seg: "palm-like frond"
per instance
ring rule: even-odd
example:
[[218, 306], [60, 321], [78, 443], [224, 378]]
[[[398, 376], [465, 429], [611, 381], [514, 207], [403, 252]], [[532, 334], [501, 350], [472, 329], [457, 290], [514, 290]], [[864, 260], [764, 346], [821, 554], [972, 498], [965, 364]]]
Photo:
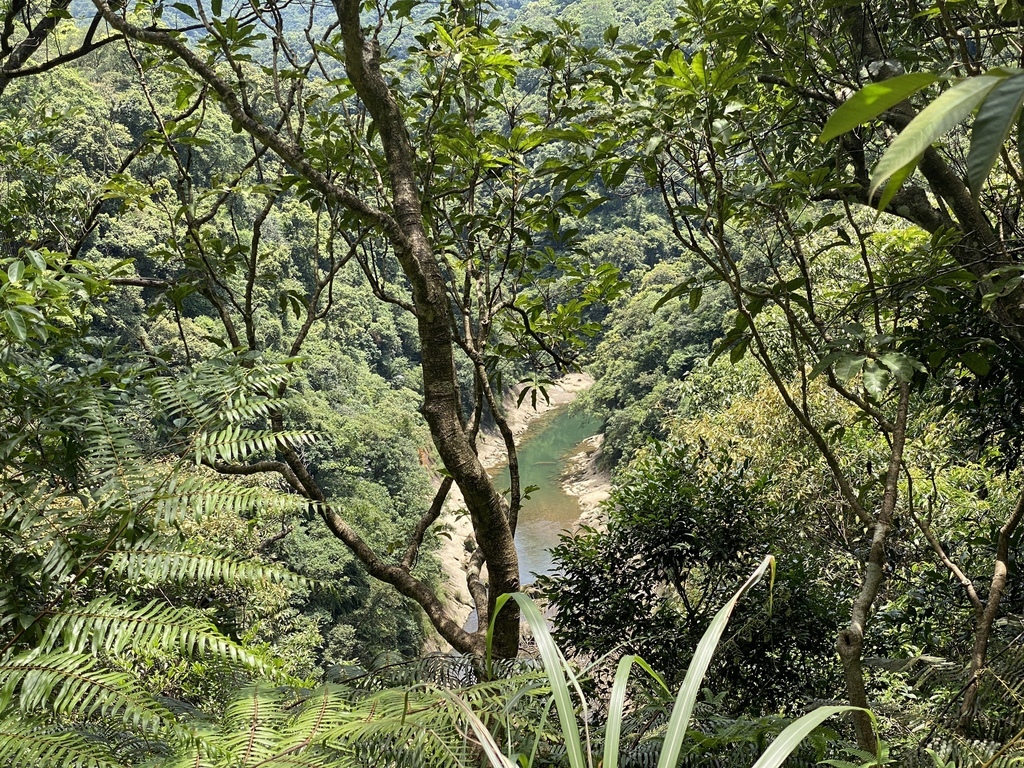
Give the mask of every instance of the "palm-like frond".
[[32, 766], [36, 768], [65, 768], [70, 765], [80, 768], [121, 768], [125, 764], [114, 754], [112, 741], [97, 739], [94, 735], [77, 728], [56, 725], [37, 718], [28, 718], [15, 713], [0, 719], [0, 753], [4, 758], [5, 764], [13, 766]]
[[131, 580], [143, 580], [153, 583], [175, 583], [189, 580], [209, 584], [216, 583], [242, 585], [269, 583], [282, 584], [293, 589], [314, 586], [312, 581], [282, 567], [250, 560], [242, 560], [225, 555], [183, 550], [162, 550], [143, 548], [134, 548], [118, 551], [113, 555], [110, 566], [111, 570]]
[[141, 689], [132, 675], [105, 667], [94, 655], [61, 650], [49, 653], [33, 651], [0, 660], [0, 680], [5, 681], [0, 691], [0, 713], [15, 703], [23, 713], [46, 712], [70, 718], [115, 717], [144, 731], [157, 732], [168, 722], [168, 712]]
[[55, 614], [49, 622], [40, 644], [40, 651], [51, 651], [62, 648], [74, 653], [106, 653], [118, 655], [129, 649], [155, 650], [170, 654], [179, 653], [184, 656], [213, 658], [242, 665], [265, 674], [270, 672], [265, 662], [241, 645], [229, 639], [207, 619], [192, 609], [175, 608], [155, 600], [143, 606], [121, 602], [110, 596], [102, 596], [85, 605], [68, 607]]
[[194, 450], [197, 463], [213, 463], [219, 461], [236, 462], [259, 452], [272, 454], [279, 448], [297, 448], [314, 440], [314, 434], [300, 431], [281, 431], [249, 429], [235, 424], [230, 424], [220, 429], [201, 432], [194, 437]]
[[[153, 382], [154, 404], [170, 407], [172, 443], [178, 459], [151, 461], [134, 439], [117, 398], [97, 396], [98, 389], [86, 385], [44, 437], [68, 445], [69, 467], [55, 467], [53, 474], [22, 472], [13, 464], [0, 475], [0, 672], [0, 765], [134, 765], [157, 754], [162, 762], [187, 747], [208, 760], [219, 761], [230, 749], [205, 742], [203, 729], [184, 730], [178, 718], [196, 722], [148, 690], [136, 666], [145, 657], [214, 662], [264, 677], [279, 675], [272, 666], [218, 629], [211, 620], [194, 608], [173, 606], [165, 600], [125, 600], [118, 592], [152, 596], [161, 586], [187, 584], [189, 589], [271, 583], [299, 589], [311, 582], [278, 566], [229, 556], [208, 548], [193, 550], [173, 529], [186, 519], [265, 509], [293, 512], [305, 504], [299, 497], [266, 488], [239, 484], [190, 466], [190, 458], [244, 460], [249, 453], [302, 444], [309, 437], [298, 433], [281, 436], [245, 425], [247, 420], [270, 413], [273, 392], [284, 376], [279, 368], [237, 371], [240, 366], [217, 363], [184, 380]], [[259, 734], [275, 725], [261, 714], [252, 744], [260, 745]], [[270, 742], [251, 754], [270, 755]], [[281, 709], [281, 724], [292, 716]], [[42, 463], [26, 460], [25, 468]]]
[[202, 475], [172, 475], [163, 486], [154, 493], [152, 501], [155, 520], [164, 525], [170, 525], [188, 518], [200, 519], [220, 514], [239, 514], [257, 508], [267, 514], [294, 512], [303, 508], [309, 503], [298, 495], [280, 492], [263, 486], [242, 486], [234, 479]]

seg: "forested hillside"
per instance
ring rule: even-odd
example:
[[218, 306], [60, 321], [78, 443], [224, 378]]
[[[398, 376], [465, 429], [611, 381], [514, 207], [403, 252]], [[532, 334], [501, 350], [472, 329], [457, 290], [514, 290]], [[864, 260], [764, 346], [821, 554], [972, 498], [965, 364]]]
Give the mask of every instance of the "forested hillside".
[[[1024, 274], [1021, 256], [1023, 15], [1013, 3], [634, 2], [392, 3], [0, 0], [0, 766], [540, 766], [813, 765], [1010, 766], [1024, 758], [1024, 583], [1021, 578]], [[584, 370], [596, 380], [577, 402], [604, 425], [593, 473], [609, 472], [611, 492], [595, 523], [564, 534], [552, 570], [527, 589], [521, 582], [516, 526], [535, 489], [520, 479], [516, 410], [541, 402], [562, 375]], [[500, 444], [508, 480], [496, 480], [484, 442]]]

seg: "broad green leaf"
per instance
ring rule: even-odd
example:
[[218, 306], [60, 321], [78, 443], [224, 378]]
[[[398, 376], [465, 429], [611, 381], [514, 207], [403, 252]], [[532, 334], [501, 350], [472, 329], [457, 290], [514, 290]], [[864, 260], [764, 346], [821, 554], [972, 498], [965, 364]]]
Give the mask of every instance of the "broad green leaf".
[[828, 120], [818, 140], [824, 143], [849, 131], [855, 127], [872, 119], [939, 79], [932, 73], [909, 73], [880, 82], [869, 84], [852, 96], [837, 109]]
[[787, 727], [772, 743], [753, 766], [753, 768], [779, 768], [808, 735], [825, 720], [837, 714], [853, 711], [864, 711], [859, 707], [848, 706], [828, 706], [820, 707], [801, 717]]
[[990, 365], [987, 359], [983, 354], [976, 352], [966, 352], [960, 356], [960, 362], [973, 373], [980, 377], [987, 375], [990, 369]]
[[872, 199], [879, 186], [896, 173], [912, 163], [916, 163], [931, 144], [967, 117], [1005, 77], [1000, 75], [981, 75], [960, 81], [943, 93], [917, 115], [900, 134], [878, 162], [873, 171], [868, 198]]
[[214, 16], [220, 16], [222, 11], [222, 0], [211, 0], [211, 9]]
[[181, 13], [197, 21], [197, 16], [193, 8], [189, 4], [179, 2], [172, 4], [172, 7]]
[[13, 335], [20, 341], [25, 341], [27, 338], [27, 327], [23, 315], [19, 312], [12, 310], [5, 310], [3, 314], [7, 325]]
[[46, 271], [47, 266], [44, 257], [38, 251], [31, 249], [26, 249], [24, 252], [26, 256], [33, 266], [40, 272]]
[[918, 367], [912, 359], [901, 353], [897, 352], [891, 352], [881, 355], [880, 362], [902, 381], [909, 381], [913, 378], [914, 372]]
[[873, 361], [869, 361], [864, 367], [863, 374], [863, 380], [864, 386], [868, 393], [878, 399], [885, 391], [888, 386], [890, 379], [890, 373], [885, 367], [880, 365]]
[[715, 617], [704, 634], [692, 658], [682, 685], [677, 696], [665, 736], [657, 768], [673, 768], [677, 763], [681, 747], [697, 697], [709, 665], [730, 617], [740, 597], [761, 579], [770, 566], [774, 577], [774, 557], [768, 556], [761, 563], [751, 576], [737, 591]]
[[981, 106], [973, 127], [969, 154], [967, 160], [967, 178], [972, 195], [977, 197], [1018, 117], [1024, 97], [1024, 74], [1007, 77], [991, 91]]
[[834, 369], [836, 376], [842, 381], [846, 381], [852, 378], [861, 370], [866, 358], [861, 355], [846, 354], [835, 362]]
[[820, 359], [813, 367], [808, 375], [809, 381], [814, 379], [830, 366], [841, 358], [847, 353], [840, 350], [835, 350]]
[[899, 190], [907, 178], [912, 175], [918, 164], [920, 158], [916, 158], [911, 162], [892, 174], [880, 198], [878, 205], [878, 211], [885, 211], [892, 199]]

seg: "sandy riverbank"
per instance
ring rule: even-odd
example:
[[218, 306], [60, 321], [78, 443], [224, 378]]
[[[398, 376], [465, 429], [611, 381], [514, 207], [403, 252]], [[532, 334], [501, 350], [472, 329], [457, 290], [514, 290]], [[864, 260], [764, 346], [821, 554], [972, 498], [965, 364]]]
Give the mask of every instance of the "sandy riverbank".
[[567, 460], [566, 468], [561, 477], [562, 487], [566, 494], [576, 497], [580, 506], [580, 517], [577, 523], [577, 527], [585, 525], [592, 528], [601, 529], [605, 523], [605, 513], [601, 505], [609, 498], [611, 489], [611, 479], [609, 471], [598, 466], [598, 459], [605, 435], [594, 435], [581, 443], [577, 452]]
[[[470, 520], [465, 512], [461, 494], [453, 487], [439, 523], [445, 532], [439, 552], [445, 579], [444, 592], [445, 601], [452, 609], [457, 621], [463, 624], [472, 611], [470, 596], [465, 585], [465, 568], [469, 555], [465, 542], [472, 532]], [[521, 407], [516, 407], [518, 392], [511, 393], [505, 403], [508, 423], [518, 443], [533, 422], [546, 413], [569, 404], [583, 391], [593, 384], [593, 378], [584, 372], [566, 375], [555, 385], [548, 387], [548, 402], [538, 395], [535, 409], [527, 396]], [[599, 474], [592, 466], [600, 444], [598, 435], [589, 439], [581, 449], [570, 462], [570, 467], [563, 476], [563, 486], [568, 494], [580, 497], [581, 510], [592, 516], [600, 500]], [[506, 460], [504, 444], [499, 433], [487, 433], [478, 438], [478, 454], [487, 469], [499, 468]], [[573, 463], [577, 458], [581, 462], [579, 468]]]

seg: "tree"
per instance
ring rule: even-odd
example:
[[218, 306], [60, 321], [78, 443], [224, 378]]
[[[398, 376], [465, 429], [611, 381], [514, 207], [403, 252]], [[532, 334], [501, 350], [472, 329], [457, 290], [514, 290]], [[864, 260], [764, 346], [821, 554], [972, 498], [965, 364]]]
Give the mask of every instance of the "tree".
[[[453, 484], [459, 488], [471, 515], [479, 550], [469, 582], [484, 626], [497, 595], [518, 590], [518, 567], [513, 540], [520, 499], [514, 444], [494, 388], [500, 381], [503, 357], [570, 365], [581, 332], [591, 332], [583, 316], [587, 306], [619, 288], [614, 273], [563, 260], [549, 246], [572, 238], [558, 231], [561, 217], [591, 202], [578, 188], [585, 174], [558, 186], [538, 182], [533, 172], [555, 142], [571, 147], [573, 136], [555, 129], [560, 114], [578, 110], [588, 51], [557, 35], [539, 33], [521, 42], [505, 41], [471, 9], [432, 18], [415, 57], [391, 62], [383, 44], [386, 25], [410, 22], [411, 5], [382, 10], [375, 29], [365, 30], [359, 3], [344, 1], [299, 18], [290, 8], [178, 4], [162, 18], [160, 6], [97, 4], [97, 15], [75, 54], [121, 41], [146, 95], [149, 153], [159, 154], [172, 181], [140, 186], [123, 167], [106, 195], [165, 212], [163, 258], [179, 264], [167, 274], [120, 275], [114, 282], [159, 292], [180, 319], [184, 302], [201, 298], [221, 325], [226, 346], [237, 351], [239, 365], [272, 349], [291, 358], [299, 355], [314, 323], [331, 322], [336, 278], [349, 259], [358, 262], [373, 294], [414, 316], [423, 396], [422, 412], [447, 475], [431, 503], [410, 532], [401, 558], [382, 557], [350, 523], [297, 450], [278, 440], [269, 455], [212, 462], [228, 474], [279, 473], [371, 573], [420, 605], [438, 632], [461, 652], [482, 652], [483, 633], [468, 633], [455, 622], [430, 586], [411, 572], [419, 551]], [[266, 263], [265, 225], [284, 200], [294, 195], [311, 204], [324, 230], [301, 289], [282, 289], [281, 303], [302, 317], [290, 340], [271, 346], [257, 328]], [[202, 177], [197, 170], [210, 101], [219, 104], [232, 128], [250, 137], [247, 153], [225, 175]], [[502, 499], [475, 454], [476, 433], [486, 417], [493, 418], [505, 439], [513, 480], [508, 502]], [[495, 651], [504, 656], [516, 654], [519, 622], [514, 609], [503, 613], [496, 631]], [[29, 25], [26, 39], [51, 36], [66, 13], [61, 6], [50, 20]], [[7, 63], [10, 79], [34, 73], [12, 51]], [[151, 79], [175, 89], [173, 109], [151, 86]], [[286, 414], [274, 413], [268, 426], [277, 433], [287, 433]], [[517, 85], [517, 68], [535, 67], [538, 78]], [[402, 72], [415, 86], [407, 91], [395, 86], [391, 72]], [[248, 207], [254, 224], [239, 228], [238, 206]], [[472, 370], [468, 387], [459, 381], [460, 359]], [[12, 5], [6, 13], [12, 25], [24, 8]], [[59, 55], [38, 66], [48, 68], [65, 62]], [[565, 274], [562, 286], [551, 285], [551, 275]], [[95, 40], [103, 24], [116, 32]], [[548, 156], [549, 171], [566, 166]]]
[[[708, 283], [726, 287], [736, 314], [716, 352], [737, 360], [753, 354], [829, 468], [850, 530], [866, 536], [858, 596], [852, 601], [850, 622], [837, 638], [851, 701], [867, 706], [862, 662], [865, 632], [884, 583], [894, 522], [914, 510], [913, 471], [907, 451], [921, 431], [928, 396], [945, 389], [945, 377], [988, 373], [987, 354], [1003, 342], [1019, 344], [1017, 282], [993, 292], [989, 282], [1016, 271], [1014, 254], [993, 224], [1019, 197], [1009, 191], [986, 210], [974, 200], [950, 160], [928, 148], [919, 166], [935, 198], [922, 186], [904, 185], [888, 206], [900, 220], [872, 220], [863, 208], [878, 198], [868, 179], [868, 159], [877, 146], [870, 130], [847, 136], [838, 157], [812, 140], [842, 97], [840, 87], [854, 89], [865, 74], [877, 79], [932, 56], [937, 59], [960, 49], [957, 30], [939, 13], [922, 24], [935, 35], [928, 41], [911, 21], [912, 11], [898, 2], [879, 8], [854, 3], [835, 9], [805, 3], [784, 8], [694, 2], [686, 5], [659, 53], [625, 51], [606, 100], [609, 141], [602, 147], [606, 181], [642, 180], [660, 192], [677, 240], [704, 268], [667, 295], [686, 296], [697, 306]], [[853, 424], [832, 423], [812, 396], [819, 376], [836, 395], [856, 409], [858, 429], [870, 424], [885, 450], [866, 470], [844, 463], [839, 433]], [[992, 314], [983, 336], [976, 336], [975, 318], [961, 313], [959, 326], [942, 320], [961, 311], [960, 297], [973, 295]], [[875, 746], [868, 720], [858, 715], [858, 740], [865, 750]], [[891, 35], [883, 46], [871, 15], [884, 12]], [[901, 106], [882, 115], [892, 126], [902, 126], [909, 118]], [[1008, 533], [1017, 526], [1015, 514], [1006, 521]]]

